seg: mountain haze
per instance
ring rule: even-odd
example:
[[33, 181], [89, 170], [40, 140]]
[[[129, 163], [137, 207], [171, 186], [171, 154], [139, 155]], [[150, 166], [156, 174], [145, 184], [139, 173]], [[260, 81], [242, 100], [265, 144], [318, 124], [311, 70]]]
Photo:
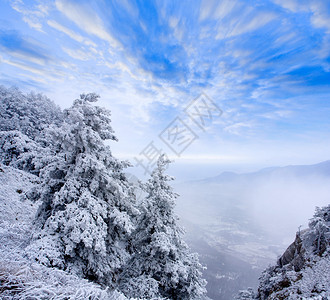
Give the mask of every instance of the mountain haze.
[[201, 256], [201, 261], [209, 267], [204, 274], [208, 282], [207, 288], [209, 297], [213, 299], [228, 299], [244, 287], [252, 286], [256, 287], [261, 271], [269, 264], [275, 262], [277, 258], [294, 238], [299, 226], [307, 227], [308, 221], [315, 206], [323, 206], [329, 204], [330, 186], [330, 160], [316, 164], [266, 168], [256, 172], [240, 174], [231, 172], [223, 172], [219, 176], [184, 183], [177, 186], [177, 191], [181, 196], [178, 200], [177, 211], [187, 231], [187, 239], [190, 244]]

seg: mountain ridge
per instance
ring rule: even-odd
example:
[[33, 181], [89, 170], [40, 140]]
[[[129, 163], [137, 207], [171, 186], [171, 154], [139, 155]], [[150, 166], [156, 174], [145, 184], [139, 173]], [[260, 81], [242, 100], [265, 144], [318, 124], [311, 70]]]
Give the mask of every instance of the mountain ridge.
[[227, 181], [235, 179], [241, 179], [247, 177], [257, 177], [261, 175], [269, 174], [270, 175], [274, 173], [278, 173], [287, 171], [291, 175], [300, 175], [295, 173], [299, 170], [309, 174], [299, 174], [301, 175], [306, 175], [310, 176], [314, 173], [320, 175], [330, 176], [330, 160], [326, 160], [315, 164], [301, 165], [293, 165], [279, 166], [267, 167], [260, 169], [256, 171], [243, 173], [238, 173], [230, 171], [225, 171], [215, 176], [202, 179], [195, 180], [184, 182], [187, 183], [201, 183], [208, 182]]

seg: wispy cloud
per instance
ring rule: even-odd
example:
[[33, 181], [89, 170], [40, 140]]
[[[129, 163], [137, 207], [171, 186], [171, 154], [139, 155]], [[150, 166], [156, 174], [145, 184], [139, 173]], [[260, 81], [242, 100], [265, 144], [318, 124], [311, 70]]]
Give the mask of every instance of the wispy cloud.
[[48, 6], [44, 3], [35, 4], [31, 7], [32, 6], [26, 6], [22, 0], [15, 0], [11, 2], [12, 8], [23, 15], [23, 21], [29, 25], [32, 28], [38, 31], [43, 32], [43, 28], [42, 23], [39, 21], [48, 14]]
[[[246, 123], [242, 122], [238, 122], [224, 127], [224, 131], [231, 133], [229, 134], [242, 135], [240, 134], [246, 135], [246, 128], [251, 128], [254, 126], [249, 122]], [[242, 130], [243, 129], [245, 130]]]
[[36, 42], [22, 37], [18, 32], [12, 30], [6, 31], [8, 30], [0, 30], [0, 48], [7, 53], [11, 54], [11, 55], [29, 60], [35, 63], [43, 64], [43, 65], [47, 62], [51, 60], [50, 56], [48, 55], [46, 50], [40, 45]]
[[118, 47], [119, 45], [118, 41], [111, 35], [105, 27], [104, 23], [97, 14], [90, 10], [82, 4], [76, 2], [64, 0], [57, 0], [56, 5], [57, 9], [84, 31], [89, 34], [94, 35], [101, 39], [106, 41], [113, 47]]
[[13, 66], [22, 70], [28, 71], [33, 73], [36, 74], [43, 76], [47, 75], [47, 72], [44, 71], [39, 68], [34, 67], [30, 65], [29, 65], [19, 62], [11, 60], [3, 59], [5, 58], [0, 57], [0, 62], [5, 63], [9, 65]]
[[330, 32], [330, 9], [326, 1], [318, 0], [305, 1], [291, 0], [274, 0], [274, 2], [284, 8], [289, 10], [294, 13], [303, 12], [307, 12], [311, 13], [310, 21], [312, 25], [318, 28], [326, 28], [328, 35]]
[[92, 54], [90, 52], [84, 51], [80, 49], [71, 49], [63, 47], [63, 51], [73, 58], [79, 60], [86, 61], [92, 59]]
[[230, 15], [234, 9], [240, 8], [242, 5], [239, 1], [233, 0], [226, 0], [219, 2], [220, 1], [210, 0], [203, 0], [201, 3], [200, 9], [199, 20], [202, 21], [211, 18], [220, 20]]
[[208, 94], [225, 113], [208, 132], [212, 137], [206, 139], [206, 146], [200, 150], [216, 149], [214, 142], [221, 134], [223, 138], [241, 139], [247, 137], [252, 140], [264, 137], [268, 134], [275, 139], [281, 135], [282, 130], [287, 130], [294, 135], [303, 134], [302, 120], [306, 120], [311, 110], [320, 116], [310, 117], [310, 132], [315, 132], [314, 128], [325, 128], [329, 118], [322, 112], [328, 109], [325, 99], [329, 95], [330, 7], [326, 0], [276, 0], [260, 2], [256, 5], [240, 0], [203, 0], [196, 2], [185, 0], [173, 3], [166, 1], [100, 1], [94, 2], [69, 0], [43, 1], [16, 0], [4, 3], [1, 13], [0, 46], [2, 58], [0, 80], [6, 83], [17, 76], [26, 86], [39, 87], [64, 105], [82, 91], [95, 90], [108, 100], [103, 102], [114, 110], [114, 119], [127, 147], [131, 146], [130, 139], [140, 143], [136, 138], [157, 137], [158, 132], [176, 116], [184, 111], [187, 104], [202, 92]]
[[64, 33], [74, 40], [80, 43], [84, 43], [86, 45], [96, 47], [98, 46], [95, 43], [72, 30], [64, 26], [53, 20], [48, 20], [47, 23], [49, 26], [59, 31]]
[[243, 34], [251, 32], [261, 28], [276, 18], [276, 14], [267, 12], [260, 12], [255, 15], [251, 14], [251, 11], [248, 7], [247, 10], [243, 15], [236, 18], [230, 20], [228, 24], [220, 23], [218, 34], [216, 36], [217, 39], [220, 39], [234, 37]]

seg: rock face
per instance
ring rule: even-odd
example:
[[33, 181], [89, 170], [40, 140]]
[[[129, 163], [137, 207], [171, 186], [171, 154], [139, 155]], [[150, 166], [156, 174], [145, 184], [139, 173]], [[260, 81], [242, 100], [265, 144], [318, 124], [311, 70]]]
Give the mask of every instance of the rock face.
[[291, 244], [280, 258], [279, 257], [278, 264], [281, 268], [282, 267], [286, 265], [291, 264], [296, 272], [298, 272], [303, 268], [304, 264], [304, 255], [305, 251], [303, 247], [302, 241], [300, 236], [300, 232], [299, 234], [297, 233], [295, 241]]
[[308, 229], [297, 233], [295, 240], [287, 249], [279, 259], [276, 266], [271, 267], [264, 271], [261, 277], [257, 295], [256, 294], [255, 299], [302, 299], [306, 298], [311, 299], [330, 299], [330, 204], [326, 207], [322, 208], [317, 208], [313, 218], [310, 221]]
[[297, 233], [295, 240], [287, 249], [279, 259], [276, 265], [268, 268], [262, 274], [259, 280], [259, 287], [257, 293], [247, 290], [240, 293], [236, 299], [242, 300], [247, 299], [251, 300], [256, 299], [263, 300], [280, 299], [312, 299], [323, 300], [330, 299], [330, 205], [322, 208], [317, 208], [313, 218], [310, 221], [308, 229]]

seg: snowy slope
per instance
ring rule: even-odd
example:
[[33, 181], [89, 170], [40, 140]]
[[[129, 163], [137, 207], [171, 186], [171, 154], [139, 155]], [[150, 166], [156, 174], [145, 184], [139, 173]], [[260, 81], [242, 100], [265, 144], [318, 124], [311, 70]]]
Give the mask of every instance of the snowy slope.
[[27, 199], [26, 194], [32, 189], [34, 185], [38, 184], [38, 177], [25, 172], [13, 168], [0, 165], [0, 233], [1, 241], [0, 248], [2, 260], [15, 260], [22, 256], [22, 254], [31, 234], [33, 217], [36, 210], [37, 204], [32, 203]]
[[330, 299], [330, 256], [328, 252], [321, 256], [316, 255], [306, 258], [307, 263], [302, 270], [296, 272], [290, 265], [285, 268], [281, 268], [277, 267], [273, 269], [268, 269], [267, 280], [260, 283], [259, 290], [259, 296], [255, 299], [288, 299], [292, 300], [305, 299]]
[[123, 300], [127, 299], [122, 294], [115, 292], [110, 292], [93, 283], [90, 282], [56, 269], [52, 269], [27, 260], [24, 254], [24, 248], [29, 243], [29, 239], [32, 233], [34, 216], [39, 203], [33, 203], [25, 196], [38, 182], [38, 177], [22, 171], [13, 168], [0, 165], [0, 284], [0, 299], [94, 299], [117, 300]]

